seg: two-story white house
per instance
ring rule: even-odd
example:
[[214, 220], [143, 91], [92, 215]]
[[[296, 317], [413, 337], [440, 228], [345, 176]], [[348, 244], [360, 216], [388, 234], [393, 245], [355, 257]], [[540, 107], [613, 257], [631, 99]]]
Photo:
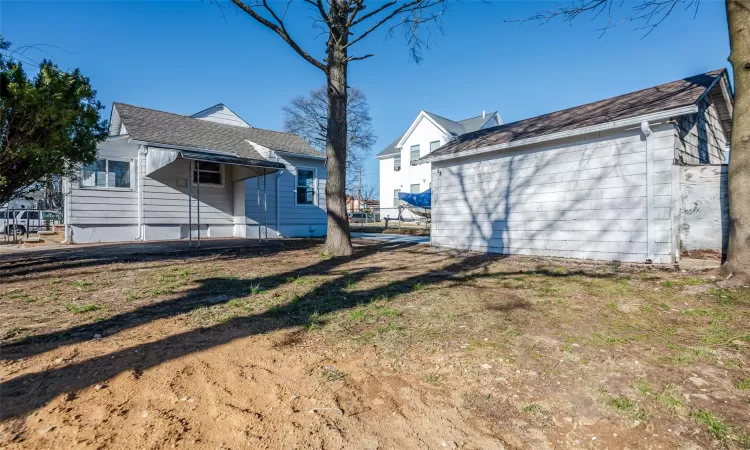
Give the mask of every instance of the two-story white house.
[[[375, 156], [380, 160], [380, 217], [398, 218], [398, 207], [401, 202], [398, 198], [400, 192], [419, 193], [429, 189], [431, 185], [431, 164], [416, 164], [417, 160], [435, 150], [453, 139], [466, 133], [501, 125], [503, 122], [498, 112], [483, 113], [479, 116], [456, 121], [422, 110], [406, 132]], [[404, 211], [403, 218], [411, 218], [410, 212]]]

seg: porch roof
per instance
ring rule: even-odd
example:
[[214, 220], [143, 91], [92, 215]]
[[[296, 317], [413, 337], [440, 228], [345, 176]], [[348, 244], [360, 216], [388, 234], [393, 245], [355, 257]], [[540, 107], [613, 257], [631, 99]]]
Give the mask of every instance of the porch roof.
[[214, 153], [190, 150], [177, 150], [181, 158], [204, 162], [208, 162], [235, 165], [254, 168], [273, 169], [284, 169], [285, 165], [281, 163], [265, 160], [255, 159], [226, 154]]

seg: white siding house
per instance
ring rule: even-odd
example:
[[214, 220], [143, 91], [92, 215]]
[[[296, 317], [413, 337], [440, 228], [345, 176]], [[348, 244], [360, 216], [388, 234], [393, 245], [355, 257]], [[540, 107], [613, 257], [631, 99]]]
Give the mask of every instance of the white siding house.
[[[480, 116], [459, 121], [454, 121], [422, 110], [406, 132], [375, 157], [380, 160], [380, 216], [395, 218], [399, 215], [398, 207], [401, 202], [396, 193], [419, 193], [431, 188], [432, 175], [429, 164], [418, 164], [417, 161], [458, 136], [469, 132], [502, 124], [502, 120], [497, 112], [484, 113]], [[404, 212], [408, 219], [410, 213]]]
[[221, 237], [268, 238], [321, 236], [326, 234], [325, 186], [326, 172], [323, 157], [295, 135], [253, 128], [221, 104], [190, 117], [115, 102], [110, 123], [111, 136], [98, 147], [97, 162], [83, 167], [78, 178], [64, 181], [66, 234], [68, 242], [79, 243], [184, 239], [191, 237]]
[[695, 242], [707, 243], [708, 249], [721, 252], [724, 241], [726, 201], [721, 195], [722, 170], [708, 171], [701, 176], [704, 208], [700, 233], [712, 236], [686, 241], [692, 205], [682, 204], [694, 197], [695, 183], [685, 182], [692, 176], [689, 164], [722, 164], [731, 128], [732, 102], [725, 71], [720, 70], [602, 101], [463, 135], [422, 160], [432, 164], [432, 245], [507, 254], [519, 254], [639, 262], [670, 263], [678, 261], [681, 252], [695, 249]]

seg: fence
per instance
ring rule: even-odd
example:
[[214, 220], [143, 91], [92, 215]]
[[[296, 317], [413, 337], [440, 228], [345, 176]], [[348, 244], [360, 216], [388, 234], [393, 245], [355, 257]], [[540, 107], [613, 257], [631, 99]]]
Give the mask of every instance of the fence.
[[30, 233], [35, 233], [39, 231], [47, 231], [51, 230], [53, 225], [61, 222], [61, 214], [56, 211], [30, 208], [14, 209], [7, 207], [0, 210], [0, 231], [4, 236], [5, 242], [18, 242], [19, 238], [25, 236], [28, 238]]

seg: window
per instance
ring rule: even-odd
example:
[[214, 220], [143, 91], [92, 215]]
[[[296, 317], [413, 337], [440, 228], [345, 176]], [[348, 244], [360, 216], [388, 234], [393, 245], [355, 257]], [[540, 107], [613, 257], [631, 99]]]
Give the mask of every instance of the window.
[[22, 219], [29, 220], [39, 220], [39, 211], [25, 211], [25, 215]]
[[312, 169], [297, 169], [296, 205], [312, 205], [316, 204], [315, 197], [315, 171]]
[[410, 192], [413, 193], [420, 193], [420, 184], [411, 184], [410, 188]]
[[194, 183], [200, 182], [202, 184], [222, 185], [221, 164], [195, 161], [194, 163], [193, 180]]
[[430, 142], [430, 147], [429, 151], [432, 152], [439, 148], [440, 146], [440, 141], [432, 141], [434, 142]]
[[418, 145], [412, 145], [410, 151], [410, 159], [411, 165], [415, 165], [420, 156], [420, 146]]
[[131, 186], [131, 165], [130, 161], [116, 160], [104, 158], [99, 158], [94, 162], [83, 167], [81, 178], [81, 187], [110, 188], [118, 188], [129, 189]]
[[398, 194], [402, 191], [399, 189], [395, 189], [394, 192], [393, 199], [394, 197], [393, 203], [394, 207], [399, 206], [401, 201], [398, 197]]
[[400, 153], [398, 154], [396, 154], [394, 158], [394, 171], [400, 171], [401, 169], [401, 157]]

